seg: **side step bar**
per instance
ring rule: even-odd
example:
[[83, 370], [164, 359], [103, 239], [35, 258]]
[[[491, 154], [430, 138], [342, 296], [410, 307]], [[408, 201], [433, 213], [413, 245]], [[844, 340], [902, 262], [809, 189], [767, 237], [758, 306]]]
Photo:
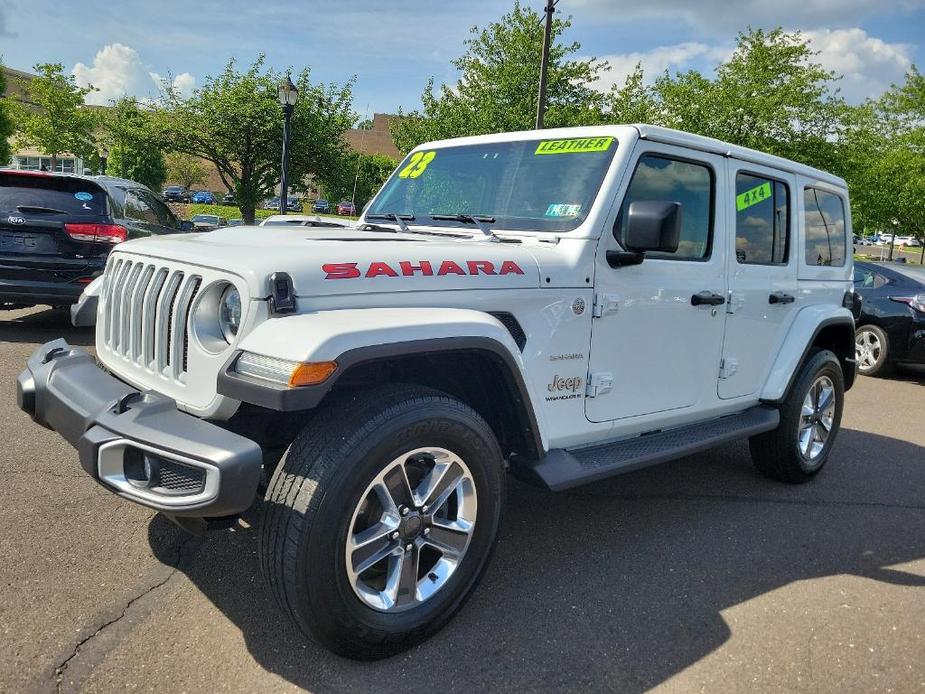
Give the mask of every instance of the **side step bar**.
[[738, 414], [726, 416], [713, 420], [642, 435], [601, 446], [569, 450], [553, 448], [539, 461], [529, 462], [518, 459], [512, 460], [512, 470], [520, 479], [559, 491], [603, 479], [615, 475], [683, 457], [718, 445], [775, 429], [779, 422], [779, 413], [776, 408], [760, 405]]

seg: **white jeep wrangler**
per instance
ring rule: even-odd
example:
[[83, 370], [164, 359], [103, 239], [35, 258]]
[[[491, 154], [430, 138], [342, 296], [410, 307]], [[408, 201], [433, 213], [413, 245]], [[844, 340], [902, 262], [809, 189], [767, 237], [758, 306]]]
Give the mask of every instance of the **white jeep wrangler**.
[[120, 497], [154, 508], [191, 530], [229, 523], [262, 496], [261, 566], [280, 605], [304, 631], [338, 653], [360, 658], [385, 657], [429, 636], [458, 611], [484, 571], [499, 529], [506, 472], [558, 491], [746, 437], [757, 469], [778, 481], [806, 482], [824, 467], [839, 428], [844, 394], [855, 378], [848, 196], [844, 180], [793, 162], [701, 137], [649, 126], [615, 126], [512, 133], [429, 143], [411, 152], [369, 205], [356, 229], [239, 227], [198, 235], [155, 237], [125, 243], [113, 252], [100, 285], [96, 329], [97, 359], [59, 339], [40, 347], [17, 382], [20, 407], [75, 445], [85, 471]]

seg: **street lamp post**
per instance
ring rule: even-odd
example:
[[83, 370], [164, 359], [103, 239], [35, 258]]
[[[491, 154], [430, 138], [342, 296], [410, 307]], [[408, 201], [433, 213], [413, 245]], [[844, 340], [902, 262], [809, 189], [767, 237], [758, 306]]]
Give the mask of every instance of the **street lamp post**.
[[280, 214], [288, 214], [288, 175], [291, 117], [298, 98], [298, 90], [292, 82], [289, 73], [286, 77], [278, 86], [278, 99], [284, 113], [284, 123], [281, 170], [280, 197]]

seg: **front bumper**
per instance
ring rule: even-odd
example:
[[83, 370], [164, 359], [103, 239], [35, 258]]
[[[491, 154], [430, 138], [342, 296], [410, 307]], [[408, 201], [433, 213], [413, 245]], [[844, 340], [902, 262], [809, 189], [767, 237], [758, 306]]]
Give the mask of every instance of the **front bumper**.
[[40, 346], [27, 362], [27, 367], [17, 378], [17, 404], [38, 423], [57, 432], [78, 450], [81, 466], [92, 477], [117, 495], [171, 515], [191, 517], [223, 517], [243, 512], [253, 503], [261, 473], [262, 451], [255, 442], [178, 410], [173, 400], [152, 392], [141, 393], [102, 370], [85, 350], [69, 346], [62, 338]]

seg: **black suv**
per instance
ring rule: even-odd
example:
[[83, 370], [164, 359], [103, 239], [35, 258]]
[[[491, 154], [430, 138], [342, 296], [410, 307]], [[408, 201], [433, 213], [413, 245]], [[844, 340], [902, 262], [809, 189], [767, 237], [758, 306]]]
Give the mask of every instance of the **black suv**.
[[182, 222], [147, 188], [133, 181], [103, 176], [87, 177], [27, 171], [0, 170], [0, 309], [22, 308], [38, 304], [66, 306], [76, 302], [86, 285], [102, 272], [112, 246], [128, 239], [158, 234], [185, 232], [191, 230], [190, 222]]

